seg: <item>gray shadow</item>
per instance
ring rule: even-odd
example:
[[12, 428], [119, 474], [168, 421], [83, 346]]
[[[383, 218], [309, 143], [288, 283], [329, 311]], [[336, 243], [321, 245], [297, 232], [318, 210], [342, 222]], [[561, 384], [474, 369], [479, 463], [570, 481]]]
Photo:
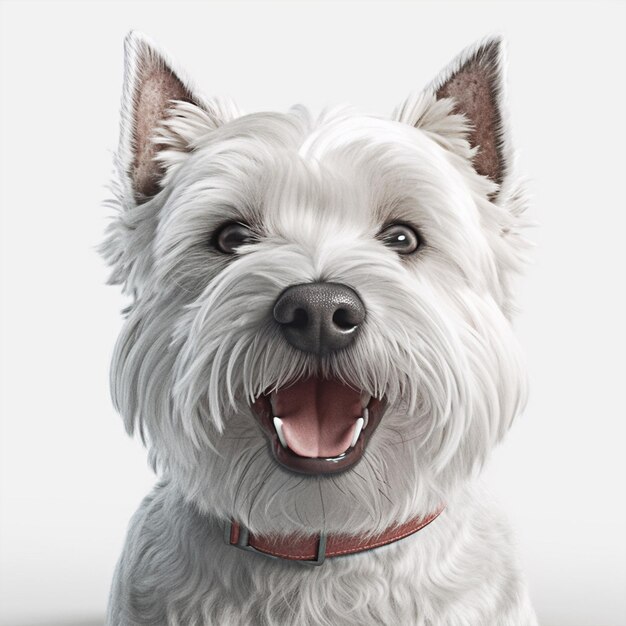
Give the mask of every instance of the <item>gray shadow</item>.
[[11, 626], [104, 626], [104, 616], [100, 617], [92, 617], [81, 618], [79, 617], [71, 617], [67, 619], [59, 619], [57, 618], [44, 621], [40, 620], [36, 621], [29, 621], [12, 624]]

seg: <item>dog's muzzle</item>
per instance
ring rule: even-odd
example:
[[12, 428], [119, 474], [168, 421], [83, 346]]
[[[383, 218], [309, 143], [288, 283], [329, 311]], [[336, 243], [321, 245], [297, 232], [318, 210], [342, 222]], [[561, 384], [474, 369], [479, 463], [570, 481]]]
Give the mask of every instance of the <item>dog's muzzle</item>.
[[[278, 463], [291, 470], [307, 474], [326, 474], [340, 472], [354, 465], [363, 455], [367, 442], [380, 421], [386, 402], [350, 385], [339, 379], [311, 376], [259, 396], [252, 405], [253, 412], [269, 439], [273, 454]], [[347, 347], [354, 341], [366, 316], [365, 306], [356, 291], [346, 285], [327, 282], [294, 284], [283, 291], [274, 304], [273, 315], [288, 343], [296, 349], [322, 357]]]

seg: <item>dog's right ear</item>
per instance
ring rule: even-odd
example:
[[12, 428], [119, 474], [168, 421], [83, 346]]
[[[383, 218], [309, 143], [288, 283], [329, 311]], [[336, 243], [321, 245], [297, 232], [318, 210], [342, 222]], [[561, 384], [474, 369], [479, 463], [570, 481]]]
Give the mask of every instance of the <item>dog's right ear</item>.
[[107, 204], [117, 213], [108, 227], [106, 237], [98, 249], [113, 270], [108, 283], [123, 285], [123, 291], [138, 296], [151, 268], [150, 243], [156, 231], [158, 210], [149, 202], [167, 183], [203, 139], [221, 125], [240, 115], [235, 105], [228, 100], [203, 99], [172, 61], [142, 34], [132, 31], [125, 39], [125, 66], [122, 105], [120, 142], [116, 157], [117, 174], [112, 185], [113, 198]]
[[125, 39], [125, 65], [120, 144], [118, 156], [124, 182], [125, 201], [129, 204], [141, 204], [160, 192], [169, 161], [176, 161], [192, 150], [194, 139], [214, 129], [233, 115], [233, 110], [222, 111], [216, 102], [204, 101], [181, 71], [175, 68], [173, 62], [146, 37], [132, 30]]

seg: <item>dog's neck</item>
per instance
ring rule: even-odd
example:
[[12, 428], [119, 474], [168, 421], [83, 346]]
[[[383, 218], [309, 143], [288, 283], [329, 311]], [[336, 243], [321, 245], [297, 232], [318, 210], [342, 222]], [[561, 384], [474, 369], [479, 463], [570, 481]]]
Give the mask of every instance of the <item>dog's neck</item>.
[[243, 525], [233, 520], [225, 526], [225, 540], [227, 544], [249, 551], [255, 552], [274, 558], [300, 562], [320, 566], [326, 558], [347, 555], [370, 550], [392, 543], [409, 536], [424, 528], [432, 522], [441, 514], [445, 507], [443, 506], [431, 514], [412, 518], [402, 524], [390, 526], [384, 531], [371, 538], [364, 538], [359, 536], [321, 533], [302, 537], [296, 534], [280, 535], [254, 535]]

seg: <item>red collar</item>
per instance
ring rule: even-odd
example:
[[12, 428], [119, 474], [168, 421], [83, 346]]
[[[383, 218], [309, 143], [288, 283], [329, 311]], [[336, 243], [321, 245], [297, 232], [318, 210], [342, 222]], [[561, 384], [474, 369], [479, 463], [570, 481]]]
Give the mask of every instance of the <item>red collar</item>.
[[389, 527], [379, 535], [366, 540], [357, 536], [345, 535], [328, 535], [324, 533], [302, 537], [292, 534], [282, 536], [272, 535], [254, 535], [244, 526], [233, 520], [226, 525], [225, 534], [226, 543], [245, 550], [260, 553], [270, 557], [288, 560], [293, 560], [315, 565], [321, 565], [325, 558], [352, 554], [369, 550], [392, 543], [415, 533], [425, 527], [438, 517], [445, 507], [442, 507], [435, 512], [425, 517], [415, 517], [402, 524]]

